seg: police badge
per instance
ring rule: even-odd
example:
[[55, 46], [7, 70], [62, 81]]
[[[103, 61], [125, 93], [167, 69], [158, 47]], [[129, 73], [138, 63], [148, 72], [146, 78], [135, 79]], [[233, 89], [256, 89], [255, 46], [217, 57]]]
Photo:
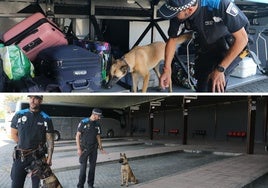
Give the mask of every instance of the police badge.
[[21, 119], [22, 123], [25, 123], [27, 121], [27, 117], [25, 116], [24, 115]]

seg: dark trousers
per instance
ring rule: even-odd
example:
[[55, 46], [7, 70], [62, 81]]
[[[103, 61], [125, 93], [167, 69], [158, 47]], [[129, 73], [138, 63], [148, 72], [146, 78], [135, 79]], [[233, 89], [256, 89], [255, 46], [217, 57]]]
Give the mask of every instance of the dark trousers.
[[98, 145], [94, 146], [89, 149], [85, 149], [80, 157], [79, 156], [80, 168], [79, 181], [77, 185], [78, 188], [83, 188], [86, 180], [86, 175], [87, 163], [89, 160], [89, 168], [88, 177], [87, 181], [88, 185], [93, 186], [94, 184], [95, 174], [95, 170], [97, 158], [97, 146]]
[[[24, 186], [24, 184], [27, 173], [25, 169], [25, 168], [29, 166], [33, 160], [36, 160], [32, 157], [27, 157], [22, 163], [20, 158], [14, 160], [12, 167], [11, 172], [12, 188], [23, 188]], [[36, 176], [34, 176], [30, 179], [32, 179], [32, 188], [39, 188], [40, 179]]]
[[[209, 74], [213, 72], [218, 64], [222, 61], [225, 56], [227, 50], [226, 50], [219, 48], [215, 48], [215, 49], [207, 51], [208, 52], [197, 54], [195, 62], [195, 77], [197, 80], [197, 84], [196, 91], [199, 92], [211, 92], [212, 90], [212, 80], [208, 79]], [[225, 90], [227, 85], [230, 74], [231, 74], [235, 67], [237, 67], [242, 59], [239, 57], [237, 57], [225, 71], [225, 77], [226, 83]]]

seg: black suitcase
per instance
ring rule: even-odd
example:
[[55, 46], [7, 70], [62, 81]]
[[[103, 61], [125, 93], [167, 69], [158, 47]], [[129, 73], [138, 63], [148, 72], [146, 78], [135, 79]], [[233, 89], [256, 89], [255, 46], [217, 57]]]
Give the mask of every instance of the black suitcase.
[[65, 92], [70, 92], [74, 90], [83, 90], [93, 92], [101, 87], [101, 67], [100, 56], [85, 49], [75, 45], [66, 45], [62, 46], [59, 46], [48, 48], [44, 50], [39, 53], [35, 62], [34, 63], [36, 75], [44, 75], [49, 78], [54, 80], [55, 82], [59, 84], [60, 91]]

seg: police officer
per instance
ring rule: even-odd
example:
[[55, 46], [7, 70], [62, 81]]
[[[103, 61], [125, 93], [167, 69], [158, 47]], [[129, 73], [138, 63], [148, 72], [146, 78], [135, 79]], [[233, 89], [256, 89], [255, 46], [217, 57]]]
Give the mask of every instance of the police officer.
[[197, 80], [197, 91], [205, 92], [209, 91], [216, 92], [224, 92], [226, 88], [228, 76], [246, 54], [245, 48], [248, 42], [248, 37], [246, 29], [249, 24], [247, 17], [244, 14], [231, 0], [167, 0], [165, 4], [161, 6], [158, 12], [163, 18], [170, 19], [170, 26], [168, 30], [169, 40], [167, 41], [165, 57], [165, 63], [161, 77], [160, 82], [162, 89], [169, 86], [171, 78], [171, 64], [176, 48], [176, 37], [185, 31], [193, 30], [197, 33], [195, 41], [196, 48], [195, 71], [195, 77]]
[[102, 116], [102, 112], [99, 108], [94, 108], [92, 111], [91, 116], [80, 121], [79, 125], [78, 126], [76, 137], [77, 153], [79, 157], [80, 167], [79, 181], [77, 185], [78, 188], [83, 188], [86, 180], [86, 173], [87, 163], [88, 159], [90, 164], [89, 168], [88, 177], [87, 181], [89, 188], [93, 188], [94, 184], [95, 174], [95, 170], [97, 158], [97, 151], [98, 147], [99, 149], [102, 153], [106, 153], [103, 149], [100, 134], [101, 136], [101, 129], [100, 125], [98, 121], [101, 117]]
[[[37, 159], [41, 159], [46, 160], [47, 164], [52, 165], [52, 155], [54, 147], [53, 135], [53, 131], [54, 131], [52, 122], [49, 116], [44, 112], [40, 110], [40, 106], [44, 97], [40, 95], [41, 96], [29, 96], [29, 108], [18, 111], [14, 116], [11, 123], [11, 136], [13, 140], [17, 143], [17, 146], [15, 147], [13, 159], [14, 160], [11, 171], [12, 188], [23, 188], [25, 180], [27, 173], [25, 168], [31, 165], [31, 162]], [[40, 179], [36, 176], [32, 176], [32, 188], [39, 188]]]

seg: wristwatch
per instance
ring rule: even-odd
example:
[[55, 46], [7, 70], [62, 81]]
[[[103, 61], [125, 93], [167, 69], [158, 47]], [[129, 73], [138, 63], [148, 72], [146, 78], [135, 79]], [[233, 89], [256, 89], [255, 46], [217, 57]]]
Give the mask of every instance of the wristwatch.
[[220, 72], [224, 72], [225, 70], [225, 68], [223, 66], [217, 65], [216, 70], [218, 70]]

